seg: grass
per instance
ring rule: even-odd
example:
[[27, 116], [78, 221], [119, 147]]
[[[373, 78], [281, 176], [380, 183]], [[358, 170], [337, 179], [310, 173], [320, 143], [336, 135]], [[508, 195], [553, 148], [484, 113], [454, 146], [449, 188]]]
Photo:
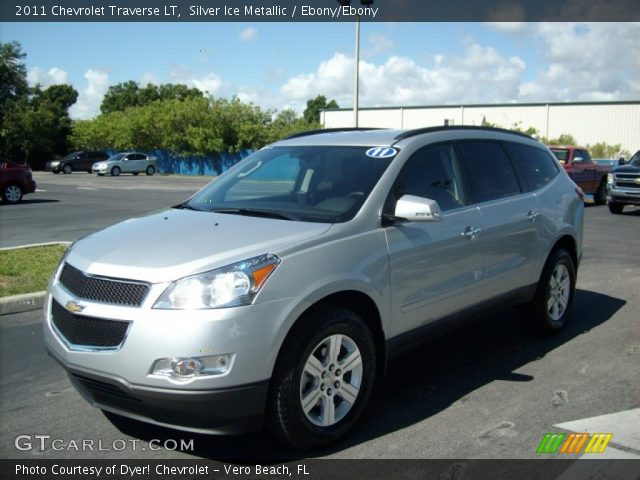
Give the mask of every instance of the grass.
[[0, 251], [0, 297], [29, 293], [45, 290], [49, 280], [66, 249], [68, 245], [49, 245]]

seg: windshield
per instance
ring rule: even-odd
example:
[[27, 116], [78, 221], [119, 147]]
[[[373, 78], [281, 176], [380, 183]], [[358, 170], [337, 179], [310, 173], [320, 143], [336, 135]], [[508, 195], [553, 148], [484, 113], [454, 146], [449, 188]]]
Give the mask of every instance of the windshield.
[[556, 157], [557, 157], [561, 164], [563, 164], [568, 160], [569, 152], [568, 150], [564, 149], [551, 149], [551, 150]]
[[634, 154], [631, 158], [629, 162], [632, 165], [636, 166], [640, 166], [640, 150]]
[[76, 151], [68, 154], [65, 156], [64, 156], [62, 160], [69, 160], [73, 159], [79, 155], [79, 154], [83, 152], [80, 151]]
[[124, 153], [118, 153], [120, 154], [115, 154], [110, 157], [109, 157], [107, 161], [118, 161], [122, 159], [126, 154]]
[[298, 146], [294, 147], [272, 147], [256, 152], [225, 173], [193, 197], [183, 208], [242, 215], [261, 216], [291, 220], [331, 223], [348, 221], [356, 214], [391, 161], [391, 158], [372, 158], [366, 155], [367, 147], [323, 146]]

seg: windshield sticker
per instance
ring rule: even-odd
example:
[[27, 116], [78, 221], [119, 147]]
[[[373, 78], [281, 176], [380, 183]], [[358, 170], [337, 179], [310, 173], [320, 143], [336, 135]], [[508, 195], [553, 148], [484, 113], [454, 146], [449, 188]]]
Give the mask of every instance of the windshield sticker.
[[397, 150], [393, 148], [389, 147], [374, 147], [366, 151], [366, 156], [373, 158], [387, 158], [395, 156], [397, 154]]

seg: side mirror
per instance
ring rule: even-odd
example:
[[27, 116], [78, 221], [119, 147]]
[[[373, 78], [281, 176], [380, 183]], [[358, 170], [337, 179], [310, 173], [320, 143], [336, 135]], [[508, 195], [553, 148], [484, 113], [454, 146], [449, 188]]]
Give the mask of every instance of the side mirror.
[[627, 162], [625, 162], [625, 158], [624, 157], [620, 157], [620, 159], [618, 161], [618, 165], [623, 165]]
[[404, 195], [397, 201], [394, 216], [400, 219], [405, 219], [411, 222], [418, 222], [437, 221], [441, 220], [442, 213], [438, 203], [434, 200], [411, 195]]

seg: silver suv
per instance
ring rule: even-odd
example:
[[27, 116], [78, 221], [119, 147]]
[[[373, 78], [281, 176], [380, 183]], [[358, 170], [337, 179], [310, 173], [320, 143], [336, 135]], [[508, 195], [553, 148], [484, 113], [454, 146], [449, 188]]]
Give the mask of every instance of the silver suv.
[[504, 130], [467, 127], [446, 127], [416, 130], [320, 131], [294, 136], [265, 147], [233, 167], [183, 203], [168, 210], [123, 222], [80, 240], [69, 249], [51, 280], [45, 310], [45, 337], [48, 350], [68, 372], [73, 384], [89, 402], [101, 409], [130, 418], [195, 432], [235, 433], [266, 427], [280, 438], [298, 447], [313, 447], [331, 442], [351, 429], [364, 410], [375, 382], [392, 356], [419, 338], [429, 338], [441, 323], [479, 315], [500, 306], [521, 305], [524, 319], [536, 328], [556, 332], [567, 323], [582, 251], [583, 207], [581, 193], [546, 147], [529, 137]]

